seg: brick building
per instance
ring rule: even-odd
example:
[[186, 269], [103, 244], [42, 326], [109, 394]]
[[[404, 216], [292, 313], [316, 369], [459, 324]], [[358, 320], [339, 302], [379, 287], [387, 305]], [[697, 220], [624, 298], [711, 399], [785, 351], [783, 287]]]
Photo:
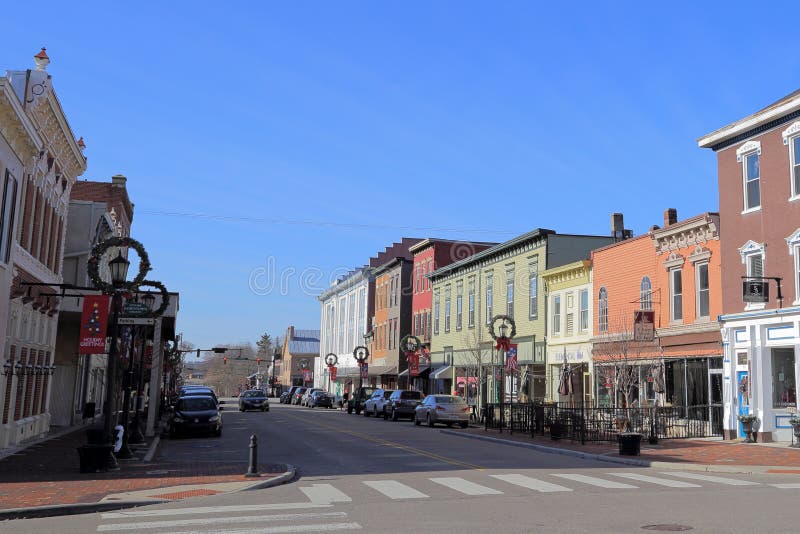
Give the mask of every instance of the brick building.
[[[702, 137], [698, 142], [700, 147], [713, 149], [717, 157], [720, 213], [723, 234], [721, 243], [723, 300], [722, 335], [724, 347], [725, 428], [729, 438], [742, 434], [736, 415], [748, 413], [758, 416], [759, 434], [765, 440], [790, 441], [792, 429], [788, 421], [797, 408], [797, 392], [800, 373], [800, 91], [796, 91], [765, 108]], [[778, 298], [778, 277], [782, 296]]]

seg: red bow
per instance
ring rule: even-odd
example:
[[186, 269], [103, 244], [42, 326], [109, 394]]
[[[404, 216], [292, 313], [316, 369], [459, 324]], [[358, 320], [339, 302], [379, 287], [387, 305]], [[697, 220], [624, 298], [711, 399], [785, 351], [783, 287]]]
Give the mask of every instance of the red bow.
[[507, 352], [511, 349], [511, 338], [504, 337], [500, 337], [496, 339], [497, 343], [495, 348], [499, 350], [503, 350]]

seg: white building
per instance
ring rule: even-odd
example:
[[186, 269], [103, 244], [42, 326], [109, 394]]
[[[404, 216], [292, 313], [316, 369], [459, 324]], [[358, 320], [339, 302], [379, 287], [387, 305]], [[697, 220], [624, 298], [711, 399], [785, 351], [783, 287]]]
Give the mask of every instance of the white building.
[[[320, 353], [315, 369], [314, 386], [323, 388], [336, 395], [340, 395], [345, 391], [351, 391], [353, 380], [357, 382], [359, 369], [353, 354], [355, 347], [365, 344], [364, 336], [371, 330], [370, 319], [373, 315], [371, 294], [374, 290], [374, 280], [368, 267], [361, 267], [337, 279], [330, 287], [318, 297], [322, 309], [320, 347]], [[338, 357], [336, 382], [330, 380], [324, 359], [326, 355], [332, 353]]]

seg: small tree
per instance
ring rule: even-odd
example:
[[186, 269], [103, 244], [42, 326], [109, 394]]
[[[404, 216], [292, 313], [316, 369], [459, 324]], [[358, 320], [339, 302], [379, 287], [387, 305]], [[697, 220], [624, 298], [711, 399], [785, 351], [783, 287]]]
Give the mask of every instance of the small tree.
[[481, 346], [480, 333], [481, 329], [476, 328], [463, 333], [462, 338], [462, 343], [464, 350], [461, 354], [463, 355], [465, 365], [457, 367], [457, 375], [459, 370], [463, 370], [463, 375], [465, 379], [465, 394], [469, 400], [469, 388], [470, 384], [475, 384], [476, 388], [476, 395], [479, 399], [473, 399], [473, 404], [479, 404], [484, 400], [480, 398], [480, 394], [487, 380], [487, 374], [483, 371], [484, 364], [489, 363], [488, 359], [484, 358], [484, 350]]

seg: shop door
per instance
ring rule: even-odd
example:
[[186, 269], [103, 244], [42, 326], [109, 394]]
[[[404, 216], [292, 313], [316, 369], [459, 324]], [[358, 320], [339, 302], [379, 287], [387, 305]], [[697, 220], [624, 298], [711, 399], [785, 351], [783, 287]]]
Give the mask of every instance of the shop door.
[[709, 382], [708, 386], [709, 396], [709, 419], [711, 426], [712, 434], [721, 436], [723, 432], [723, 377], [721, 369], [711, 369], [709, 372]]
[[[749, 389], [748, 385], [749, 381], [748, 371], [738, 371], [736, 377], [737, 375], [737, 415], [745, 415], [750, 413], [749, 398]], [[744, 438], [745, 436], [741, 423], [737, 424], [739, 438]]]

